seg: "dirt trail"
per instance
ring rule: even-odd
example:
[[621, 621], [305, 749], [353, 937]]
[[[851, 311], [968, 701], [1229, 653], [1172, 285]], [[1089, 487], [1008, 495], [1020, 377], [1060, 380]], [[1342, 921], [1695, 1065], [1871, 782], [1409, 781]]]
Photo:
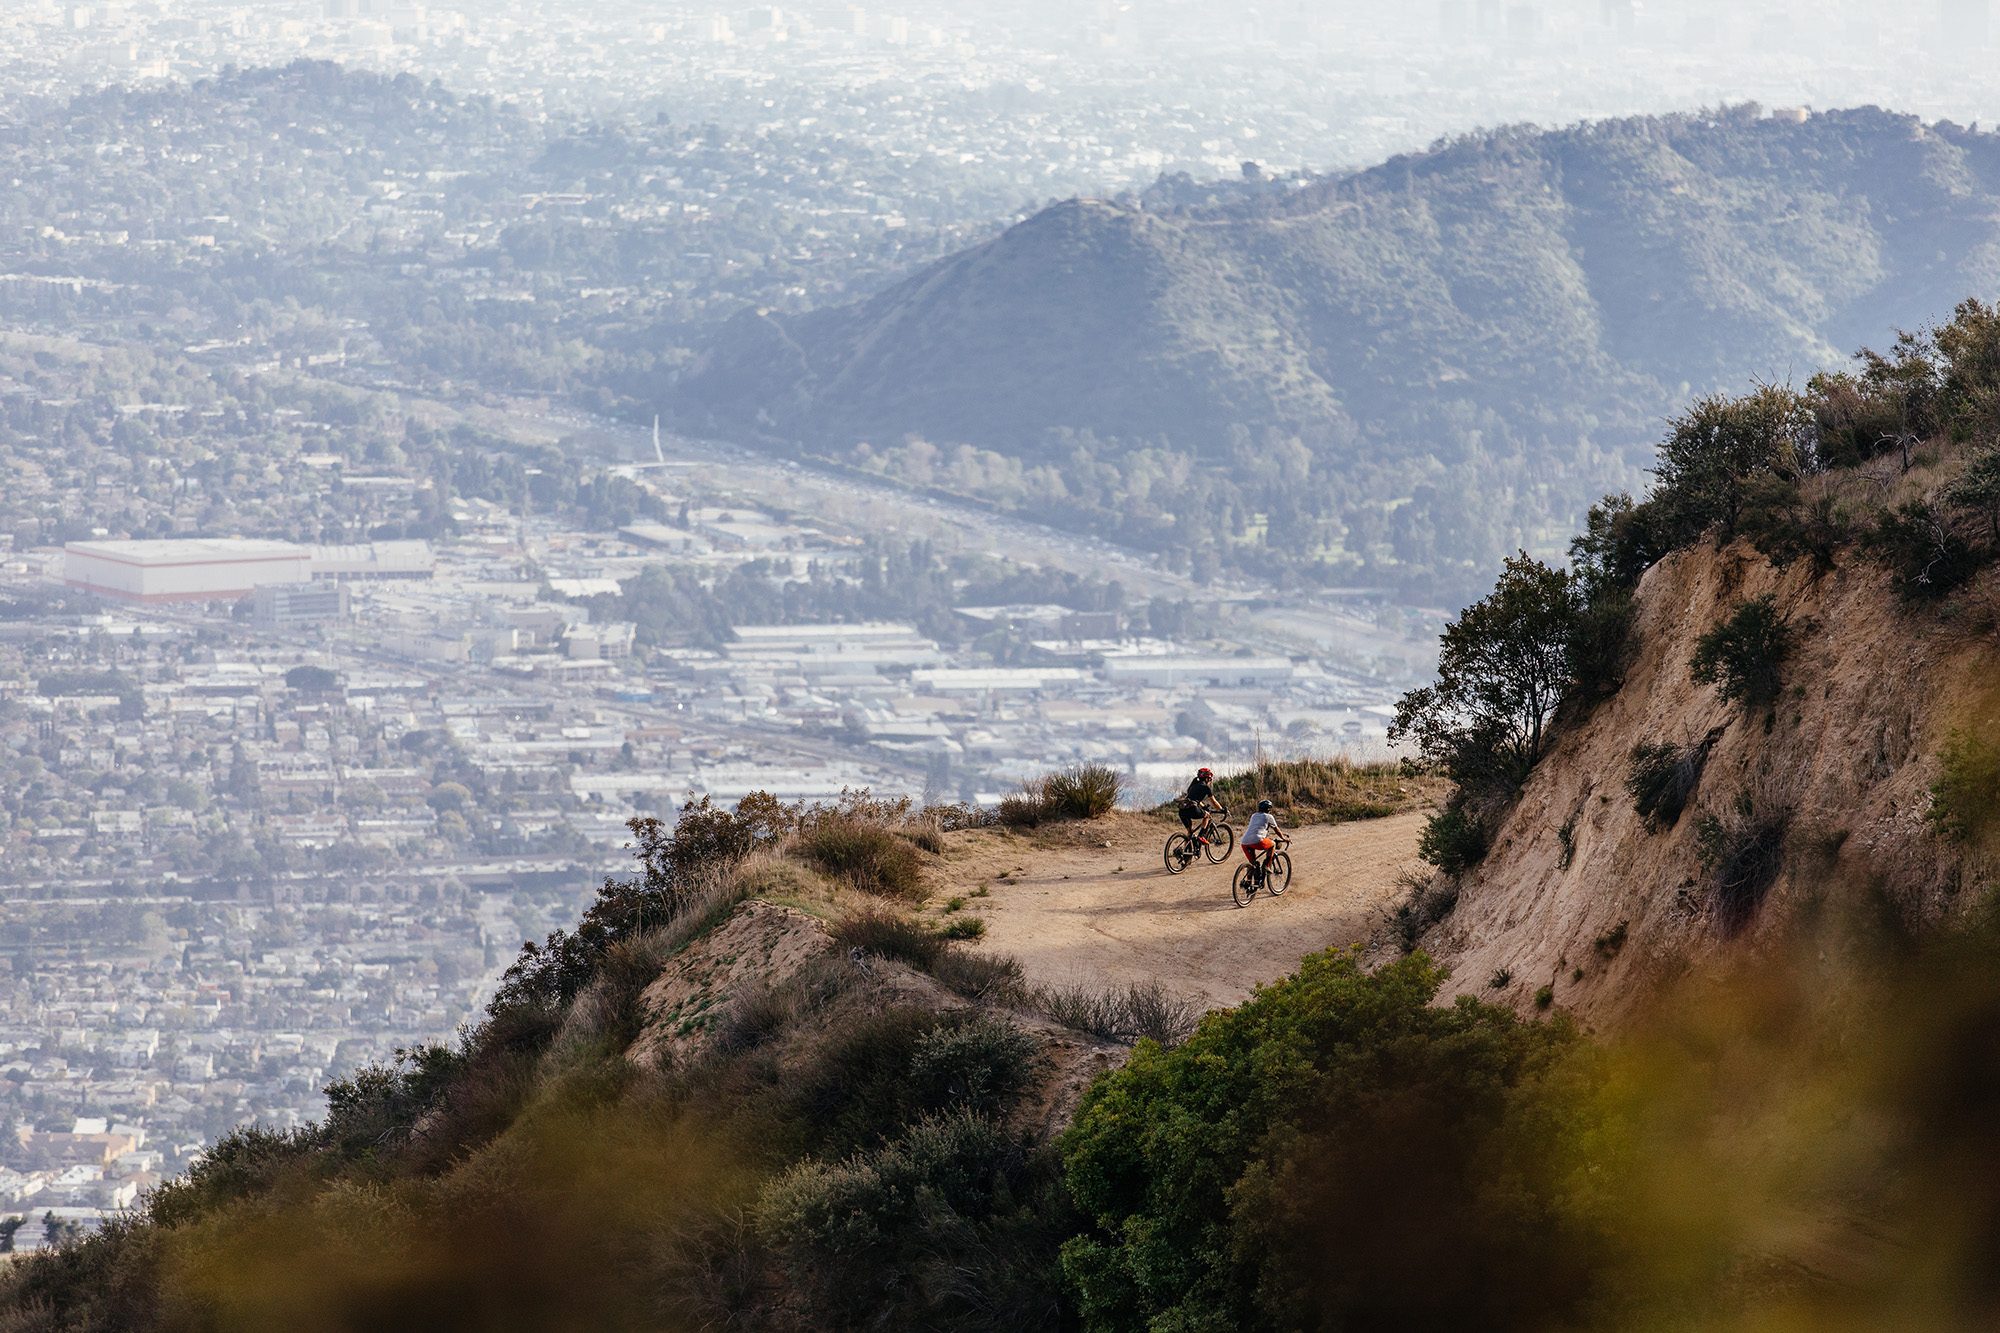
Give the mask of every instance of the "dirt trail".
[[1174, 825], [1132, 814], [1037, 836], [987, 830], [954, 838], [943, 896], [990, 886], [989, 895], [966, 904], [989, 922], [985, 947], [1017, 955], [1031, 981], [1113, 983], [1157, 979], [1172, 988], [1222, 1006], [1246, 999], [1251, 987], [1294, 971], [1305, 953], [1363, 940], [1400, 896], [1398, 873], [1416, 864], [1415, 846], [1426, 815], [1415, 814], [1293, 831], [1294, 884], [1281, 899], [1256, 898], [1248, 908], [1236, 908], [1228, 890], [1236, 861], [1197, 864], [1176, 877], [1164, 873], [1161, 847]]

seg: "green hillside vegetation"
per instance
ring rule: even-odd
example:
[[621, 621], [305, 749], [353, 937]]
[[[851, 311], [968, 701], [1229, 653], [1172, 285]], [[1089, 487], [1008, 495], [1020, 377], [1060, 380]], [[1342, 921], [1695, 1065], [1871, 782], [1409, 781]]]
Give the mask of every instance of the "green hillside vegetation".
[[[1883, 941], [1879, 924], [1830, 920], [1786, 957], [1688, 987], [1641, 1032], [1595, 1041], [1558, 1015], [1530, 1019], [1472, 999], [1436, 1004], [1443, 974], [1419, 953], [1369, 973], [1352, 953], [1330, 952], [1195, 1028], [1158, 995], [1027, 988], [1010, 961], [952, 941], [907, 908], [909, 886], [855, 873], [828, 845], [895, 842], [916, 850], [934, 885], [949, 872], [921, 848], [949, 836], [955, 817], [855, 795], [829, 810], [751, 799], [735, 812], [691, 806], [674, 827], [635, 822], [638, 874], [609, 884], [578, 926], [524, 952], [477, 1029], [331, 1086], [326, 1120], [297, 1133], [240, 1130], [129, 1221], [13, 1266], [0, 1281], [0, 1328], [15, 1333], [175, 1330], [590, 1329], [1545, 1329], [1968, 1328], [2000, 1316], [1986, 1261], [2000, 1237], [1995, 1091], [1981, 1078], [2000, 1020], [1993, 916], [1943, 939]], [[660, 1013], [641, 998], [712, 946], [752, 908], [830, 927], [820, 950], [796, 968]], [[1068, 1130], [1049, 1138], [1037, 1110], [1066, 1051], [1079, 1049], [1041, 1016], [1136, 1043], [1126, 1064], [1096, 1078]], [[627, 1057], [648, 1034], [705, 1043], [661, 1063]]]
[[1993, 202], [2000, 189], [2000, 136], [1869, 110], [1819, 114], [1800, 124], [1743, 110], [1470, 136], [1363, 172], [1192, 205], [1164, 186], [1139, 207], [1080, 200], [1051, 209], [864, 302], [802, 314], [744, 312], [679, 382], [679, 399], [729, 430], [1158, 549], [1192, 570], [1234, 564], [1274, 579], [1385, 580], [1441, 597], [1465, 589], [1508, 550], [1553, 547], [1600, 492], [1635, 481], [1657, 421], [1693, 394], [1820, 370], [1875, 331], [1941, 316], [1960, 295], [2000, 283]]

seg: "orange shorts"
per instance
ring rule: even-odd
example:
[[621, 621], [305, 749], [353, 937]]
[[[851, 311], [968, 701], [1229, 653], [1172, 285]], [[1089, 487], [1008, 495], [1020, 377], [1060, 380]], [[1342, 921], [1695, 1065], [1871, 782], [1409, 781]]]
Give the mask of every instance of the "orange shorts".
[[1272, 851], [1276, 845], [1274, 840], [1266, 838], [1254, 843], [1246, 843], [1240, 844], [1243, 852], [1247, 859], [1255, 860], [1258, 853]]

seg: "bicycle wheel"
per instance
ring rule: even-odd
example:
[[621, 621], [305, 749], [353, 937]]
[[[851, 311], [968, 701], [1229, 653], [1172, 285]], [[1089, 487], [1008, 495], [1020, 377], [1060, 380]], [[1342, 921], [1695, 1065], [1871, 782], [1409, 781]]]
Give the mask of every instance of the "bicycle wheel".
[[1292, 864], [1288, 853], [1278, 852], [1265, 876], [1265, 890], [1273, 897], [1282, 895], [1289, 887], [1292, 874]]
[[1163, 854], [1165, 868], [1168, 874], [1179, 874], [1193, 864], [1199, 853], [1193, 839], [1184, 832], [1172, 834], [1166, 841]]
[[1210, 841], [1204, 849], [1209, 862], [1219, 864], [1229, 856], [1235, 845], [1235, 833], [1227, 822], [1217, 822], [1212, 828], [1209, 835]]
[[1232, 881], [1231, 890], [1233, 899], [1239, 908], [1246, 907], [1256, 894], [1255, 875], [1254, 869], [1248, 863], [1238, 866]]

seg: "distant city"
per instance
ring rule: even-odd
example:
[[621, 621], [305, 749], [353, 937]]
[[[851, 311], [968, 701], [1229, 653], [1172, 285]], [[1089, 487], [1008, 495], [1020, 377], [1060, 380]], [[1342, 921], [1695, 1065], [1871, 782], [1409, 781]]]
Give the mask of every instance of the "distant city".
[[[895, 526], [922, 530], [921, 504], [873, 483], [769, 463], [722, 468], [696, 443], [586, 427], [577, 448], [633, 456], [587, 463], [634, 482], [660, 518], [595, 532], [469, 500], [451, 506], [452, 538], [318, 545], [236, 537], [89, 539], [8, 553], [0, 582], [0, 762], [8, 773], [0, 870], [10, 902], [0, 960], [14, 979], [0, 1005], [0, 1115], [15, 1127], [0, 1149], [0, 1204], [82, 1224], [178, 1168], [214, 1136], [243, 1121], [295, 1127], [316, 1113], [326, 1081], [471, 1020], [521, 943], [572, 919], [598, 878], [619, 871], [626, 819], [765, 790], [787, 800], [829, 800], [854, 787], [990, 805], [1020, 780], [1069, 762], [1110, 762], [1130, 777], [1137, 800], [1158, 799], [1200, 760], [1248, 760], [1260, 746], [1325, 754], [1380, 755], [1391, 702], [1421, 667], [1423, 648], [1402, 614], [1366, 596], [1285, 607], [1242, 589], [1193, 589], [1179, 633], [1154, 632], [1149, 600], [1095, 610], [1053, 603], [954, 605], [943, 640], [904, 621], [736, 626], [712, 647], [656, 643], [618, 613], [621, 584], [647, 572], [751, 570], [770, 586], [859, 578], [872, 553], [867, 516], [907, 510]], [[298, 499], [319, 490], [364, 494], [375, 519], [403, 516], [423, 501], [416, 477], [348, 471], [340, 458], [304, 452], [280, 464], [272, 483]], [[752, 497], [813, 496], [811, 520]]]
[[[25, 1252], [125, 1207], [240, 1123], [296, 1128], [321, 1113], [326, 1082], [472, 1023], [522, 943], [572, 921], [599, 881], [622, 870], [627, 820], [760, 791], [811, 802], [860, 788], [984, 806], [1054, 766], [1109, 763], [1141, 803], [1159, 800], [1203, 760], [1227, 768], [1268, 752], [1380, 758], [1397, 695], [1424, 676], [1446, 611], [1364, 588], [1261, 587], [999, 514], [860, 467], [813, 469], [632, 422], [632, 405], [725, 314], [753, 300], [795, 307], [870, 285], [1000, 228], [1054, 197], [1143, 191], [1164, 176], [1236, 181], [1367, 164], [1484, 123], [1565, 121], [1761, 98], [1782, 106], [1877, 101], [1929, 116], [1994, 117], [1991, 4], [1697, 3], [1241, 4], [1194, 23], [1187, 4], [421, 4], [372, 0], [11, 0], [0, 14], [0, 155], [14, 186], [0, 257], [0, 978], [0, 1241]], [[102, 168], [91, 197], [34, 136], [90, 87], [160, 88], [305, 58], [414, 76], [519, 108], [520, 118], [427, 143], [396, 119], [371, 159], [309, 122], [257, 123], [258, 90], [227, 93], [228, 138], [121, 101], [101, 135], [86, 104], [62, 131], [68, 166]], [[280, 142], [300, 160], [369, 165], [225, 206], [247, 143]], [[107, 216], [129, 194], [119, 167], [200, 181], [201, 210], [158, 219]], [[590, 137], [524, 147], [517, 126], [615, 112], [637, 129], [598, 165]], [[561, 152], [621, 190], [498, 188]], [[627, 354], [638, 389], [573, 372]]]

